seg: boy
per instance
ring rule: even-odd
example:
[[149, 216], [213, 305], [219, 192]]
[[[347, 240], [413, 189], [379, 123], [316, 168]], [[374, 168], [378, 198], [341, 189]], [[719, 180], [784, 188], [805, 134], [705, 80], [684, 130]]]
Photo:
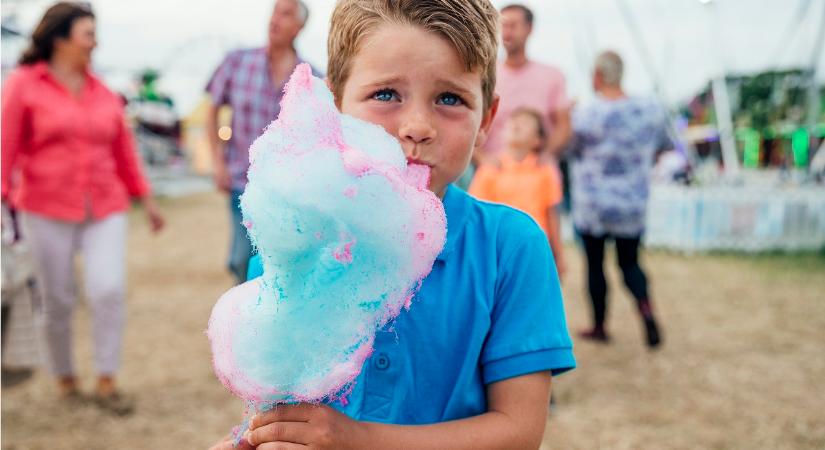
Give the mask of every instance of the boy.
[[[576, 366], [564, 318], [558, 279], [546, 275], [554, 270], [552, 256], [543, 233], [527, 215], [504, 206], [477, 202], [459, 189], [449, 186], [464, 170], [474, 149], [482, 146], [498, 103], [494, 97], [497, 13], [488, 0], [340, 0], [332, 16], [329, 43], [329, 83], [341, 112], [381, 125], [399, 140], [409, 161], [431, 166], [430, 189], [443, 198], [448, 224], [447, 242], [409, 309], [376, 335], [374, 353], [366, 362], [346, 402], [336, 402], [329, 405], [288, 404], [254, 417], [240, 448], [387, 449], [518, 449], [539, 447], [544, 430], [552, 376]], [[215, 447], [230, 449], [228, 442]]]
[[563, 249], [561, 245], [559, 218], [557, 207], [562, 199], [562, 188], [559, 172], [556, 168], [540, 160], [540, 154], [547, 138], [542, 116], [538, 111], [527, 108], [520, 108], [515, 110], [507, 120], [504, 129], [504, 141], [505, 151], [497, 159], [481, 166], [477, 172], [469, 188], [469, 193], [480, 199], [499, 203], [514, 207], [530, 215], [545, 232], [553, 253], [559, 277], [564, 273]]

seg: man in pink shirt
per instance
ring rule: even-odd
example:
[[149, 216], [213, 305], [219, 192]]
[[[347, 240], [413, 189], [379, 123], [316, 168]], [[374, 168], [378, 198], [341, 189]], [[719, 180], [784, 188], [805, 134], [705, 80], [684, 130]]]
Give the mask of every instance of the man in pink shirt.
[[526, 55], [526, 44], [532, 30], [533, 14], [531, 10], [523, 5], [515, 4], [504, 7], [501, 11], [501, 22], [502, 42], [507, 54], [505, 60], [498, 62], [496, 92], [500, 97], [499, 107], [482, 154], [478, 156], [481, 163], [487, 158], [497, 156], [503, 149], [503, 128], [511, 113], [519, 108], [529, 108], [540, 112], [544, 118], [549, 137], [545, 154], [552, 155], [567, 143], [571, 135], [571, 125], [569, 111], [571, 104], [566, 95], [564, 75], [556, 68], [529, 60]]

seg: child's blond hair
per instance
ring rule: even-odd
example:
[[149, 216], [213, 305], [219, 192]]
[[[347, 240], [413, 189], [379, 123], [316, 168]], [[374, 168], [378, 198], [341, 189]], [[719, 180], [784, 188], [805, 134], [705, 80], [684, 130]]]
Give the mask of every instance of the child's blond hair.
[[488, 0], [339, 0], [332, 15], [328, 43], [328, 79], [336, 99], [340, 99], [345, 84], [348, 78], [352, 59], [357, 53], [364, 36], [383, 23], [388, 23], [419, 26], [428, 31], [436, 32], [451, 42], [468, 71], [481, 69], [483, 101], [485, 110], [492, 104], [495, 86], [498, 26], [498, 12]]

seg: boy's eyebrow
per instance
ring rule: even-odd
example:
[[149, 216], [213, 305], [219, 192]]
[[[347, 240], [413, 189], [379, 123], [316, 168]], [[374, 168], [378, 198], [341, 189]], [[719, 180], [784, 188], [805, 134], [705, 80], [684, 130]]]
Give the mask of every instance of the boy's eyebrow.
[[[444, 86], [444, 89], [455, 91], [455, 93], [465, 97], [474, 97], [472, 91], [453, 81], [448, 79], [438, 79], [435, 84], [437, 86]], [[361, 88], [371, 88], [390, 85], [404, 82], [407, 80], [402, 76], [393, 76], [362, 84]]]
[[445, 79], [439, 79], [436, 83], [436, 85], [441, 86], [445, 86], [447, 90], [454, 91], [458, 94], [464, 97], [475, 97], [472, 91], [455, 82], [451, 80]]
[[362, 85], [363, 88], [370, 87], [385, 86], [387, 85], [399, 83], [404, 81], [404, 77], [400, 76], [394, 76], [375, 81], [369, 82]]

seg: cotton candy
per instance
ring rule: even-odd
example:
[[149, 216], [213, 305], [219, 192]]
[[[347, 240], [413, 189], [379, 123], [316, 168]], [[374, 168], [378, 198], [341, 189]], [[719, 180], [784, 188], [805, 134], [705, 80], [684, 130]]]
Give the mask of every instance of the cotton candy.
[[339, 113], [325, 82], [312, 76], [309, 65], [298, 66], [287, 84], [280, 115], [250, 147], [249, 183], [240, 200], [245, 226], [262, 259], [264, 275], [227, 291], [214, 306], [207, 331], [212, 346], [214, 370], [223, 384], [236, 395], [256, 406], [300, 401], [317, 402], [339, 398], [347, 392], [372, 350], [375, 333], [413, 303], [412, 299], [445, 243], [446, 219], [441, 201], [428, 189], [429, 166], [408, 165], [398, 141], [380, 127]]

